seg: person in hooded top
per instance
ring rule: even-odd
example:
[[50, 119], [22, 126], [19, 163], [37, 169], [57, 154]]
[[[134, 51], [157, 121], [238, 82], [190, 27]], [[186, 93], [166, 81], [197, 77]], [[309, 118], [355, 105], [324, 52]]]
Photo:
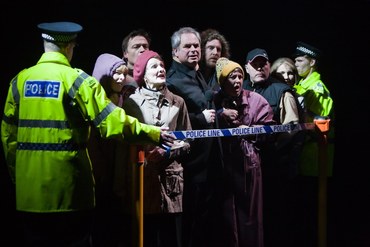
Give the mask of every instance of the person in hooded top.
[[[105, 140], [92, 128], [91, 135], [88, 147], [90, 152], [96, 184], [96, 203], [95, 218], [92, 236], [92, 242], [93, 246], [117, 246], [121, 243], [130, 243], [133, 229], [132, 225], [131, 206], [131, 196], [130, 192], [134, 165], [129, 162], [131, 156], [128, 143], [121, 142], [114, 139]], [[100, 83], [103, 87], [107, 95], [114, 104], [121, 107], [126, 97], [125, 90], [130, 87], [127, 78], [128, 69], [123, 59], [108, 53], [102, 53], [96, 60], [92, 74]]]
[[[220, 230], [219, 240], [220, 246], [225, 246], [242, 247], [246, 246], [255, 247], [264, 247], [263, 224], [262, 174], [260, 152], [259, 144], [265, 140], [264, 136], [254, 135], [248, 135], [246, 136], [237, 136], [223, 137], [222, 140], [224, 167], [224, 179], [222, 188], [223, 198], [221, 205], [221, 218], [219, 226]], [[273, 111], [266, 99], [259, 94], [242, 88], [244, 77], [244, 73], [243, 69], [239, 64], [224, 57], [217, 59], [216, 68], [217, 79], [221, 89], [215, 97], [216, 109], [225, 108], [235, 109], [236, 113], [230, 116], [218, 114], [220, 128], [229, 128], [258, 126], [275, 124], [273, 117]]]
[[[126, 83], [126, 78], [128, 70], [124, 61], [120, 58], [112, 54], [106, 53], [102, 53], [97, 59], [95, 63], [92, 75], [100, 82], [110, 100], [116, 105], [122, 107], [123, 99], [122, 89]], [[98, 183], [105, 181], [105, 183], [109, 181], [112, 182], [111, 177], [112, 179], [115, 160], [115, 152], [116, 140], [103, 140], [97, 132], [92, 131], [89, 146], [91, 159], [94, 161], [93, 164], [96, 182]]]
[[123, 102], [124, 98], [123, 91], [124, 87], [128, 84], [127, 82], [128, 68], [125, 62], [120, 58], [112, 54], [106, 53], [102, 53], [97, 59], [95, 63], [92, 75], [98, 80], [103, 87], [107, 94], [107, 95], [112, 101], [116, 105], [122, 107]]
[[[176, 141], [176, 147], [169, 150], [165, 150], [157, 146], [151, 145], [144, 146], [145, 155], [144, 168], [144, 241], [146, 247], [177, 247], [181, 246], [181, 216], [183, 209], [183, 205], [182, 201], [184, 184], [182, 160], [187, 155], [190, 150], [190, 144], [186, 141]], [[172, 130], [191, 130], [191, 125], [186, 105], [183, 98], [170, 92], [166, 85], [166, 70], [163, 60], [158, 53], [151, 50], [147, 50], [139, 55], [135, 63], [133, 73], [134, 79], [138, 84], [137, 90], [124, 103], [123, 107], [129, 115], [136, 117], [143, 123], [158, 126], [165, 126]]]
[[[124, 61], [120, 58], [112, 54], [104, 53], [99, 55], [95, 63], [92, 74], [100, 83], [103, 87], [107, 95], [114, 104], [122, 108], [124, 98], [122, 93], [125, 86], [128, 69]], [[113, 168], [115, 161], [115, 152], [116, 140], [104, 140], [92, 130], [92, 137], [90, 148], [92, 150], [91, 157], [95, 162], [93, 163], [95, 172], [95, 176], [98, 184], [101, 180], [110, 181], [112, 176]]]

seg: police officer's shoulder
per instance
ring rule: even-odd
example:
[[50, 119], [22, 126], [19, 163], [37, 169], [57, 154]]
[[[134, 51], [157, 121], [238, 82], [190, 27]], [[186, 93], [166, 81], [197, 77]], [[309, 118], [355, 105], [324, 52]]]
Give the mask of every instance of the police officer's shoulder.
[[312, 90], [316, 92], [316, 93], [320, 93], [323, 94], [325, 90], [324, 89], [323, 83], [320, 81], [318, 81], [315, 85], [314, 83]]
[[77, 37], [77, 34], [83, 30], [82, 26], [76, 23], [72, 22], [62, 21], [64, 22], [47, 22], [38, 24], [37, 27], [41, 30], [43, 39], [50, 42], [66, 43], [74, 41]]
[[85, 81], [86, 82], [91, 86], [96, 84], [100, 84], [98, 80], [94, 77], [91, 75], [90, 75], [83, 70], [79, 68], [74, 68], [74, 69], [78, 74], [79, 78], [80, 76], [81, 81]]

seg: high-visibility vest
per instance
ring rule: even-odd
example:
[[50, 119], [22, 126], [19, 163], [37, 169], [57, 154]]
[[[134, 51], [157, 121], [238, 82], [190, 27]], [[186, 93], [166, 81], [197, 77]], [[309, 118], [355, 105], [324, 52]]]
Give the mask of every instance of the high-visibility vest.
[[304, 96], [305, 107], [307, 111], [309, 111], [313, 116], [328, 116], [332, 114], [333, 104], [333, 100], [331, 96], [329, 91], [325, 85], [321, 80], [319, 73], [315, 71], [310, 76], [306, 78], [301, 80], [298, 84], [294, 85], [297, 94]]
[[57, 52], [46, 52], [41, 57], [37, 64], [20, 72], [11, 82], [4, 108], [4, 115], [1, 127], [1, 135], [6, 159], [9, 170], [16, 186], [16, 208], [21, 211], [36, 212], [57, 212], [92, 209], [95, 205], [94, 181], [91, 164], [86, 147], [92, 125], [98, 128], [100, 135], [104, 138], [123, 138], [130, 141], [145, 141], [158, 144], [160, 136], [160, 129], [156, 127], [139, 123], [137, 119], [126, 115], [123, 109], [115, 106], [107, 97], [104, 90], [98, 81], [81, 70], [72, 68], [65, 56]]
[[[316, 71], [315, 71], [306, 78], [301, 80], [298, 84], [294, 86], [296, 89], [296, 93], [304, 97], [304, 101], [305, 109], [308, 114], [307, 119], [308, 122], [313, 122], [313, 119], [320, 117], [326, 117], [331, 118], [331, 123], [334, 122], [334, 103], [329, 91], [325, 85], [321, 80], [320, 74]], [[319, 160], [318, 158], [319, 148], [314, 131], [310, 134], [306, 135], [306, 138], [300, 158], [300, 171], [302, 175], [313, 176], [318, 176], [319, 167]], [[331, 126], [328, 135], [329, 140], [328, 147], [328, 169], [327, 173], [330, 177], [333, 172], [334, 150], [334, 137], [335, 133], [333, 123]]]

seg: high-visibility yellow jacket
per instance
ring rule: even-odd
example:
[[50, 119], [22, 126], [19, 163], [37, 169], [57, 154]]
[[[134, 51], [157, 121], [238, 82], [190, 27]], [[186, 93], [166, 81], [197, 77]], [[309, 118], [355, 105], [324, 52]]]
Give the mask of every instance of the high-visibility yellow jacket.
[[306, 111], [308, 111], [312, 119], [312, 121], [314, 117], [323, 116], [328, 116], [333, 113], [333, 99], [332, 99], [329, 91], [325, 85], [321, 80], [319, 73], [315, 71], [306, 78], [301, 80], [298, 84], [294, 85], [297, 94], [304, 96], [304, 102]]
[[4, 115], [1, 126], [1, 136], [6, 159], [10, 174], [15, 183], [16, 189], [16, 208], [21, 211], [36, 212], [58, 212], [91, 209], [95, 206], [94, 182], [91, 163], [86, 147], [92, 125], [98, 128], [100, 135], [104, 138], [119, 138], [135, 142], [147, 142], [158, 144], [160, 137], [160, 129], [156, 127], [139, 123], [137, 119], [126, 115], [123, 109], [115, 106], [107, 97], [102, 87], [95, 78], [78, 69], [71, 68], [70, 64], [65, 56], [57, 52], [45, 52], [35, 66], [23, 70], [11, 81], [4, 109]]
[[[307, 78], [300, 80], [298, 84], [294, 86], [296, 90], [297, 94], [304, 96], [304, 106], [307, 113], [306, 122], [313, 122], [315, 118], [322, 118], [320, 117], [330, 118], [330, 129], [328, 135], [328, 168], [327, 175], [331, 176], [333, 171], [334, 151], [334, 137], [335, 133], [334, 128], [334, 103], [329, 91], [322, 81], [319, 73], [315, 71], [308, 76]], [[319, 146], [318, 146], [316, 133], [312, 132], [307, 135], [300, 158], [300, 171], [302, 175], [313, 176], [317, 176], [319, 168]]]

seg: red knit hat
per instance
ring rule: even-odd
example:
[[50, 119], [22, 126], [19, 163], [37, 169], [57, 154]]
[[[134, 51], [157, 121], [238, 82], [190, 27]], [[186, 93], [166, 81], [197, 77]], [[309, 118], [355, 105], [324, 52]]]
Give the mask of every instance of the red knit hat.
[[134, 65], [133, 76], [134, 80], [138, 83], [139, 86], [143, 86], [142, 85], [144, 81], [144, 76], [146, 67], [148, 60], [154, 57], [156, 57], [160, 58], [159, 54], [151, 50], [146, 50], [138, 56], [136, 61]]

